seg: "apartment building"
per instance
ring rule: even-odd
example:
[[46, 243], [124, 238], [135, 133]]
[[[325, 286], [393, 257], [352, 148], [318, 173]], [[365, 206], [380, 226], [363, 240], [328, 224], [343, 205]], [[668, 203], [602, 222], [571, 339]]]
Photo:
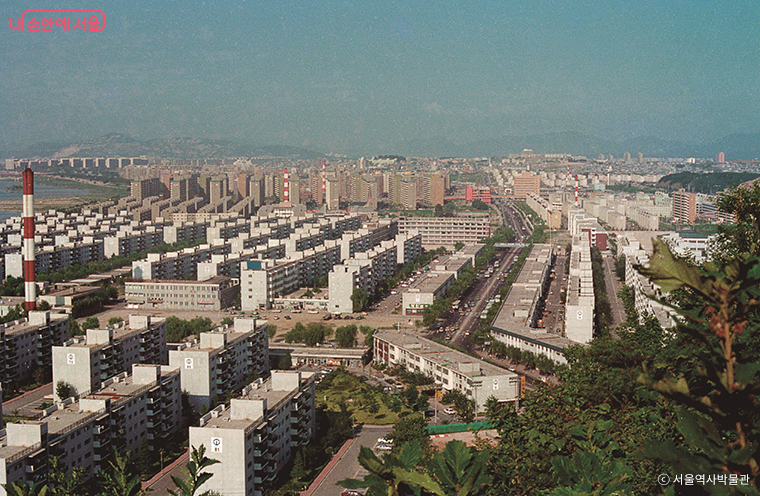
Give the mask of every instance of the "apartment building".
[[474, 400], [476, 405], [476, 412], [483, 412], [487, 401], [491, 396], [500, 402], [518, 402], [520, 398], [520, 378], [517, 374], [472, 357], [468, 355], [422, 337], [410, 334], [379, 330], [374, 333], [374, 363], [392, 366], [399, 365], [412, 372], [422, 373], [434, 379], [436, 385], [441, 386], [444, 391], [458, 390], [468, 398]]
[[328, 276], [329, 297], [328, 308], [331, 313], [353, 313], [353, 302], [351, 298], [355, 289], [359, 288], [365, 291], [368, 295], [372, 295], [380, 282], [392, 276], [398, 268], [398, 255], [396, 241], [383, 241], [377, 248], [368, 251], [356, 253], [353, 258], [346, 260], [343, 264], [335, 266]]
[[63, 381], [73, 386], [75, 393], [81, 395], [86, 395], [101, 388], [102, 383], [109, 378], [129, 370], [136, 363], [168, 364], [168, 350], [166, 340], [166, 319], [149, 316], [129, 315], [129, 322], [122, 322], [104, 329], [88, 329], [86, 336], [79, 336], [65, 342], [60, 346], [54, 346], [52, 350], [53, 372], [53, 384]]
[[240, 293], [240, 284], [235, 284], [231, 278], [223, 276], [216, 276], [208, 279], [198, 281], [176, 280], [129, 280], [125, 282], [125, 299], [130, 308], [174, 310], [200, 310], [217, 311], [229, 307]]
[[60, 344], [69, 339], [69, 323], [67, 315], [55, 314], [45, 311], [30, 311], [28, 317], [0, 325], [0, 340], [2, 352], [0, 356], [0, 377], [3, 389], [14, 390], [22, 383], [30, 379], [34, 370], [39, 369], [43, 370], [45, 374], [50, 374], [52, 363], [52, 347]]
[[540, 195], [540, 176], [532, 174], [528, 172], [524, 172], [519, 176], [515, 176], [513, 180], [513, 196], [518, 199], [526, 199], [527, 195], [531, 193], [538, 196]]
[[696, 206], [697, 198], [696, 194], [686, 192], [682, 189], [681, 189], [672, 193], [672, 203], [673, 223], [694, 223], [696, 219]]
[[552, 229], [560, 229], [561, 225], [562, 209], [561, 203], [559, 204], [551, 203], [547, 200], [533, 193], [528, 193], [526, 197], [526, 202], [527, 206], [537, 213], [540, 218], [546, 223], [547, 228]]
[[232, 326], [226, 325], [200, 335], [200, 339], [176, 345], [169, 352], [169, 365], [180, 367], [182, 390], [189, 392], [189, 400], [193, 407], [199, 410], [203, 407], [209, 407], [214, 397], [221, 397], [229, 393], [242, 388], [251, 374], [264, 377], [269, 371], [268, 342], [268, 323], [262, 320], [235, 318]]
[[[131, 370], [132, 374], [122, 373], [103, 382], [101, 389], [88, 395], [57, 403], [45, 410], [40, 420], [8, 424], [0, 434], [0, 485], [14, 482], [31, 483], [46, 478], [49, 467], [49, 457], [57, 457], [64, 468], [69, 471], [76, 467], [82, 467], [86, 475], [92, 476], [96, 473], [107, 468], [114, 451], [136, 453], [142, 440], [147, 438], [151, 451], [159, 450], [168, 437], [178, 432], [181, 426], [181, 395], [179, 369], [156, 365], [134, 365]], [[0, 496], [4, 496], [8, 493], [0, 487]]]
[[201, 487], [200, 491], [215, 491], [221, 494], [255, 496], [261, 496], [271, 487], [274, 480], [300, 447], [306, 446], [315, 435], [315, 382], [313, 373], [293, 371], [273, 371], [269, 380], [258, 379], [244, 388], [240, 396], [231, 400], [229, 408], [222, 404], [202, 417], [198, 427], [191, 427], [189, 431], [189, 442], [191, 446], [205, 446], [208, 457], [221, 461], [206, 470], [214, 475]]
[[697, 233], [693, 231], [677, 231], [664, 234], [659, 237], [668, 245], [673, 253], [683, 257], [691, 258], [695, 263], [699, 264], [712, 260], [710, 250], [715, 241], [716, 236]]
[[464, 213], [454, 217], [416, 217], [408, 216], [399, 218], [399, 233], [404, 234], [414, 231], [419, 232], [422, 236], [422, 247], [454, 246], [457, 242], [468, 244], [478, 243], [481, 239], [491, 236], [489, 213]]
[[587, 236], [573, 236], [571, 253], [568, 261], [569, 267], [569, 273], [566, 302], [565, 323], [566, 337], [573, 341], [586, 344], [593, 339], [594, 323], [595, 300], [592, 269], [590, 240]]
[[555, 330], [539, 328], [539, 321], [542, 317], [542, 302], [545, 298], [550, 283], [549, 278], [554, 257], [551, 244], [536, 244], [532, 249], [510, 290], [490, 328], [492, 337], [510, 346], [539, 355], [544, 355], [558, 363], [567, 363], [563, 349], [576, 343]]

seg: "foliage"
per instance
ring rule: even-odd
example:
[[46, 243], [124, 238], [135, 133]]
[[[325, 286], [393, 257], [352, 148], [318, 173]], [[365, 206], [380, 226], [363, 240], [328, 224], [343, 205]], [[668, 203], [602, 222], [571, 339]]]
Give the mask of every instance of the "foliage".
[[196, 317], [191, 320], [187, 320], [181, 319], [175, 316], [170, 316], [166, 318], [167, 334], [167, 342], [173, 343], [182, 341], [189, 336], [192, 335], [199, 339], [201, 333], [209, 331], [213, 329], [213, 324], [210, 318], [206, 317]]
[[76, 336], [81, 335], [84, 333], [81, 328], [81, 327], [73, 315], [70, 314], [68, 319], [69, 325], [69, 332], [70, 336]]
[[220, 323], [220, 326], [224, 326], [226, 325], [230, 326], [234, 325], [234, 320], [230, 317], [224, 317]]
[[340, 347], [348, 348], [356, 346], [357, 342], [357, 327], [354, 323], [350, 325], [338, 327], [335, 331], [335, 337], [337, 345]]
[[658, 182], [659, 185], [666, 186], [672, 190], [683, 188], [689, 191], [702, 193], [713, 194], [736, 185], [743, 182], [754, 179], [760, 176], [756, 173], [734, 172], [718, 172], [707, 174], [688, 172], [680, 172], [662, 177]]
[[446, 496], [442, 488], [429, 474], [416, 470], [421, 458], [422, 452], [419, 443], [415, 442], [404, 445], [397, 453], [383, 455], [381, 459], [377, 458], [370, 448], [362, 447], [358, 459], [363, 468], [369, 472], [363, 480], [347, 479], [337, 482], [341, 486], [351, 489], [368, 488], [366, 496], [399, 496], [419, 494], [420, 488], [438, 496]]
[[595, 328], [597, 332], [602, 331], [610, 326], [612, 322], [612, 312], [610, 303], [607, 294], [606, 282], [601, 252], [598, 247], [594, 246], [591, 249], [592, 269], [595, 303], [594, 315], [595, 319]]
[[736, 222], [732, 224], [719, 226], [715, 246], [712, 250], [714, 258], [723, 264], [727, 263], [737, 257], [744, 259], [750, 256], [760, 257], [760, 181], [756, 181], [751, 188], [736, 188], [721, 194], [717, 202], [720, 211], [736, 216]]
[[360, 288], [354, 288], [351, 296], [351, 300], [353, 305], [352, 312], [360, 312], [364, 311], [367, 307], [369, 303], [369, 296], [366, 291]]
[[140, 476], [136, 474], [134, 465], [130, 460], [130, 451], [122, 455], [117, 452], [114, 452], [112, 461], [108, 461], [111, 469], [99, 473], [99, 481], [101, 489], [99, 496], [145, 496], [150, 492], [147, 490], [142, 490]]
[[289, 350], [285, 355], [279, 357], [277, 364], [277, 370], [290, 370], [292, 367], [292, 358]]
[[308, 346], [314, 346], [319, 343], [323, 343], [333, 332], [332, 328], [326, 325], [318, 323], [311, 323], [305, 326], [300, 322], [297, 322], [293, 328], [285, 334], [285, 342], [290, 343], [297, 342], [306, 344]]
[[2, 286], [0, 286], [0, 296], [4, 297], [7, 296], [23, 296], [25, 291], [24, 282], [24, 277], [18, 277], [8, 276], [4, 281]]
[[76, 391], [73, 385], [65, 381], [58, 381], [56, 385], [56, 394], [58, 398], [62, 401], [76, 394]]
[[81, 496], [85, 491], [88, 485], [88, 478], [85, 473], [84, 468], [80, 466], [75, 467], [69, 472], [64, 464], [61, 463], [59, 457], [51, 457], [50, 462], [50, 472], [48, 476], [51, 494], [58, 496]]
[[374, 344], [374, 333], [376, 329], [372, 328], [368, 326], [359, 326], [359, 330], [365, 337], [363, 342], [364, 346], [369, 347], [367, 348], [372, 348]]
[[3, 484], [3, 487], [9, 496], [48, 496], [53, 494], [45, 482], [39, 481], [29, 484], [27, 484], [21, 481], [16, 481], [10, 484]]
[[443, 393], [442, 402], [446, 404], [453, 404], [459, 418], [463, 423], [470, 423], [474, 421], [475, 416], [476, 402], [472, 399], [469, 398], [460, 391], [456, 389]]
[[[205, 446], [201, 445], [197, 448], [192, 446], [191, 458], [185, 467], [182, 468], [184, 479], [172, 475], [172, 480], [178, 491], [169, 490], [169, 494], [173, 496], [195, 496], [197, 492], [203, 484], [211, 478], [213, 474], [208, 472], [203, 471], [211, 466], [220, 462], [205, 456]], [[197, 496], [209, 496], [211, 491], [205, 491]]]
[[112, 286], [106, 286], [89, 296], [73, 303], [71, 314], [76, 318], [89, 314], [100, 312], [104, 307], [112, 301], [118, 299], [118, 290]]
[[[339, 368], [331, 373], [326, 375], [317, 386], [316, 398], [318, 405], [322, 405], [334, 411], [344, 407], [356, 422], [378, 425], [392, 424], [398, 421], [399, 417], [410, 412], [408, 408], [402, 405], [400, 400], [384, 393], [382, 387], [371, 386], [356, 376], [349, 373], [343, 368]], [[376, 412], [371, 411], [371, 405], [377, 405], [378, 409]]]
[[87, 317], [83, 323], [81, 324], [81, 328], [83, 331], [87, 331], [89, 329], [96, 329], [100, 327], [100, 323], [98, 317], [94, 317], [90, 316], [92, 317]]
[[672, 440], [650, 442], [644, 455], [668, 462], [684, 473], [729, 473], [748, 474], [754, 484], [760, 472], [760, 400], [760, 359], [758, 305], [760, 298], [760, 260], [755, 256], [732, 260], [719, 269], [711, 263], [703, 269], [692, 266], [672, 254], [666, 244], [656, 240], [649, 267], [636, 268], [665, 292], [685, 290], [696, 304], [677, 309], [682, 317], [676, 329], [677, 336], [692, 342], [694, 352], [687, 357], [678, 357], [685, 367], [675, 367], [673, 361], [658, 360], [645, 368], [639, 379], [664, 397], [676, 402], [677, 429], [685, 441], [681, 447]]
[[108, 322], [108, 326], [113, 325], [120, 323], [124, 321], [123, 318], [119, 317], [111, 317]]
[[488, 210], [489, 208], [488, 204], [487, 204], [481, 200], [477, 199], [476, 199], [472, 201], [472, 207], [478, 210]]
[[410, 442], [417, 441], [427, 454], [430, 450], [430, 440], [425, 429], [427, 422], [422, 413], [413, 413], [403, 417], [395, 424], [394, 429], [389, 435], [395, 442], [396, 448]]
[[147, 480], [152, 471], [152, 458], [147, 437], [143, 437], [138, 448], [136, 460], [137, 470], [141, 478]]
[[4, 316], [0, 317], [0, 323], [7, 323], [21, 319], [26, 317], [27, 313], [25, 309], [19, 305], [9, 309], [9, 310]]
[[442, 487], [444, 494], [454, 496], [476, 496], [484, 494], [492, 479], [486, 472], [489, 455], [487, 451], [476, 452], [466, 446], [464, 442], [455, 440], [447, 443], [443, 451], [439, 453], [429, 462], [427, 467], [434, 479]]
[[616, 277], [622, 281], [626, 280], [625, 279], [626, 267], [626, 256], [622, 254], [615, 258], [614, 267]]

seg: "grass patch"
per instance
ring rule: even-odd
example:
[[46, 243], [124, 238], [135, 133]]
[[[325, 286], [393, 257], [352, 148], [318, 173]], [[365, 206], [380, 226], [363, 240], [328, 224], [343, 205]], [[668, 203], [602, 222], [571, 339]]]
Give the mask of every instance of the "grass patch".
[[384, 425], [395, 424], [402, 417], [412, 412], [400, 400], [385, 393], [378, 387], [370, 386], [357, 377], [341, 369], [338, 369], [324, 378], [317, 388], [316, 395], [317, 407], [324, 404], [329, 411], [340, 411], [340, 405], [344, 403], [356, 422], [377, 425]]

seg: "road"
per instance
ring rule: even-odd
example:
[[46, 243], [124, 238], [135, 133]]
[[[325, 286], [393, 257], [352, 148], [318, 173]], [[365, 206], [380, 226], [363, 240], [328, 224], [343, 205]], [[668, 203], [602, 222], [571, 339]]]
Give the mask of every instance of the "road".
[[618, 280], [614, 272], [614, 258], [609, 254], [603, 254], [604, 260], [603, 266], [605, 275], [608, 298], [611, 306], [611, 321], [610, 325], [612, 329], [616, 328], [626, 320], [625, 309], [622, 301], [618, 298], [617, 293], [621, 290], [623, 285]]
[[313, 492], [311, 496], [336, 496], [340, 494], [341, 490], [337, 482], [344, 479], [351, 478], [362, 479], [368, 472], [359, 465], [358, 456], [361, 446], [373, 448], [376, 444], [378, 438], [383, 437], [392, 431], [392, 426], [373, 426], [365, 425], [360, 427], [355, 440], [338, 462], [321, 482]]

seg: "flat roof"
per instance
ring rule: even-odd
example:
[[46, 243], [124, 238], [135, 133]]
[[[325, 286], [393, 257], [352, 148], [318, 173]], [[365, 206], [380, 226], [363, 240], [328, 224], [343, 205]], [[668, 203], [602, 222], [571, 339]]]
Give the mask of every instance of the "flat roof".
[[[397, 346], [402, 347], [435, 363], [472, 378], [499, 375], [518, 375], [508, 370], [502, 368], [430, 340], [413, 334], [376, 330], [374, 336], [388, 341]], [[477, 372], [459, 370], [459, 363], [476, 363], [480, 366]]]

